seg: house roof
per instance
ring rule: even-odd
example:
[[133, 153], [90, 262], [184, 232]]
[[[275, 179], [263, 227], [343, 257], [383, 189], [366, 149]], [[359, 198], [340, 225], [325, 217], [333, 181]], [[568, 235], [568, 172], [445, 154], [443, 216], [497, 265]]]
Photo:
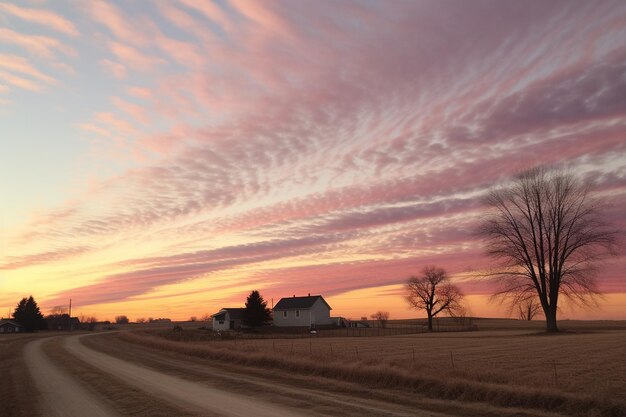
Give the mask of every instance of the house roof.
[[304, 309], [310, 309], [315, 303], [318, 299], [322, 301], [330, 310], [332, 309], [324, 299], [321, 295], [311, 296], [293, 297], [283, 298], [275, 305], [274, 310], [281, 310]]
[[228, 312], [230, 321], [231, 320], [239, 320], [243, 319], [243, 315], [245, 310], [245, 308], [222, 308], [219, 312], [213, 315], [212, 317], [218, 320], [223, 320], [225, 317], [226, 312]]
[[7, 324], [10, 325], [17, 327], [21, 327], [22, 326], [18, 323], [14, 321], [10, 320], [0, 320], [0, 326], [7, 325]]

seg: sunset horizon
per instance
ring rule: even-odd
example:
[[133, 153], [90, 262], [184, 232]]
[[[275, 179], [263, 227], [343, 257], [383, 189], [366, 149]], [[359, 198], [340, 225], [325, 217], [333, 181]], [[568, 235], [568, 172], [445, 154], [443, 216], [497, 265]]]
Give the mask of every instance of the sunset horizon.
[[519, 174], [537, 167], [566, 172], [590, 187], [590, 195], [603, 203], [602, 218], [619, 234], [615, 253], [597, 262], [598, 303], [587, 307], [560, 300], [559, 320], [626, 320], [626, 255], [623, 249], [626, 209], [626, 3], [617, 1], [477, 2], [449, 1], [351, 2], [247, 1], [243, 0], [147, 2], [85, 1], [0, 2], [0, 246], [0, 318], [10, 318], [21, 298], [33, 296], [44, 314], [72, 303], [72, 315], [113, 321], [115, 317], [188, 319], [213, 314], [225, 307], [242, 307], [251, 291], [258, 290], [270, 306], [289, 296], [322, 295], [332, 308], [331, 315], [358, 320], [379, 311], [389, 311], [391, 320], [425, 316], [406, 301], [406, 282], [430, 264], [444, 269], [464, 295], [464, 314], [474, 317], [518, 318], [505, 301], [491, 299], [497, 287], [484, 274], [496, 265], [477, 231], [491, 209], [485, 199], [491, 190], [509, 185]]

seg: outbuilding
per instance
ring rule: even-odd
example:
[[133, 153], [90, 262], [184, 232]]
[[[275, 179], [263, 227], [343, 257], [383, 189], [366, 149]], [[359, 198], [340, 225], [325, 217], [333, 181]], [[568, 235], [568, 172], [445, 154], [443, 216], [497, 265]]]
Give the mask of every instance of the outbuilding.
[[245, 308], [222, 308], [220, 311], [212, 316], [213, 321], [212, 324], [213, 330], [217, 331], [220, 330], [233, 330], [240, 329], [242, 325], [242, 321], [244, 314]]
[[1, 321], [0, 319], [0, 334], [11, 333], [20, 333], [24, 332], [24, 330], [22, 326], [18, 323], [14, 321], [10, 320], [6, 320], [2, 319]]
[[310, 294], [307, 296], [295, 296], [288, 298], [283, 298], [277, 303], [273, 309], [273, 322], [275, 326], [284, 327], [307, 327], [314, 328], [317, 326], [331, 326], [333, 322], [330, 316], [331, 307], [320, 294], [312, 296]]

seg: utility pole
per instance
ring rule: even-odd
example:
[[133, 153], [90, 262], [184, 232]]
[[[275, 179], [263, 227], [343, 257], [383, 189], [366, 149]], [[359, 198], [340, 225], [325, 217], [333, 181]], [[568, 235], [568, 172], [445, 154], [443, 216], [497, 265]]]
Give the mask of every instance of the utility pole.
[[72, 300], [70, 297], [69, 306], [69, 330], [72, 331]]

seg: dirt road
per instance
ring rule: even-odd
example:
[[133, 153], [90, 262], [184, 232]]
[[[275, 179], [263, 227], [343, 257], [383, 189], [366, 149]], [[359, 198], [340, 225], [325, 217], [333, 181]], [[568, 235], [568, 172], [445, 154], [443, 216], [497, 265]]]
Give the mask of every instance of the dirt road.
[[191, 405], [199, 409], [210, 411], [226, 417], [245, 417], [250, 416], [269, 417], [280, 416], [291, 417], [304, 416], [308, 414], [300, 410], [294, 410], [223, 391], [156, 371], [91, 350], [80, 343], [79, 339], [86, 336], [74, 336], [67, 339], [65, 346], [72, 355], [104, 371], [124, 380], [128, 384], [133, 385], [160, 398], [166, 398], [175, 403], [182, 403]]
[[68, 374], [50, 362], [48, 358], [43, 352], [41, 346], [46, 339], [38, 339], [29, 343], [24, 350], [25, 361], [41, 395], [40, 408], [41, 415], [62, 417], [77, 416], [110, 417], [118, 417], [117, 413], [98, 398], [80, 385]]
[[260, 416], [323, 416], [346, 417], [369, 416], [404, 417], [440, 417], [482, 415], [513, 415], [518, 416], [539, 415], [512, 410], [484, 413], [476, 405], [421, 399], [390, 391], [382, 393], [359, 385], [336, 385], [328, 380], [324, 384], [312, 383], [307, 376], [289, 375], [277, 370], [271, 375], [264, 371], [236, 367], [147, 348], [125, 342], [114, 335], [80, 334], [33, 340], [26, 346], [24, 359], [41, 395], [38, 402], [41, 416], [103, 416], [108, 417], [128, 415], [139, 416], [223, 416], [227, 417]]

